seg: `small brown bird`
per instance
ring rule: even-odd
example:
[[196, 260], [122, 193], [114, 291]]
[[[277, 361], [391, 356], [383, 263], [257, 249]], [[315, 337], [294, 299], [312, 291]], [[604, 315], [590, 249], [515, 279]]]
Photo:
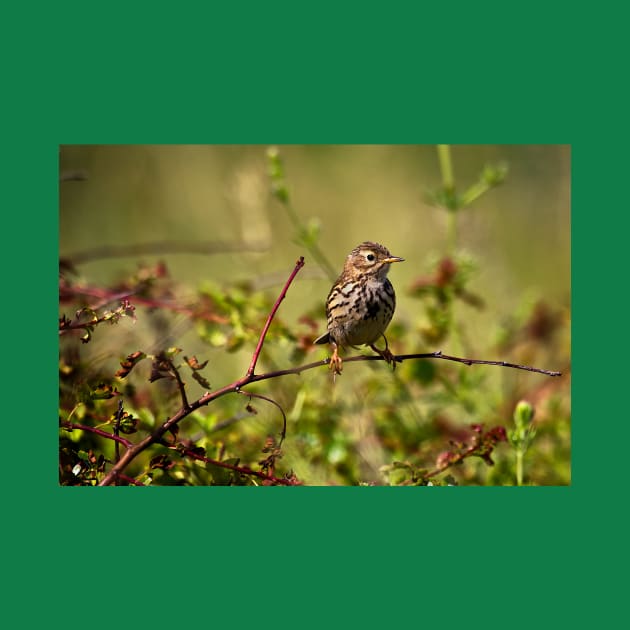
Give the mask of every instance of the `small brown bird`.
[[[391, 263], [404, 261], [403, 258], [392, 256], [388, 249], [378, 243], [366, 241], [354, 248], [347, 257], [341, 274], [332, 287], [326, 302], [327, 326], [328, 332], [316, 339], [314, 343], [319, 344], [330, 343], [333, 348], [333, 354], [330, 360], [330, 366], [334, 374], [340, 374], [342, 369], [342, 360], [338, 353], [339, 348], [367, 345], [395, 367], [395, 358], [389, 350], [384, 333], [392, 318], [395, 307], [395, 291], [387, 276]], [[382, 335], [386, 345], [385, 350], [380, 350], [373, 345]]]

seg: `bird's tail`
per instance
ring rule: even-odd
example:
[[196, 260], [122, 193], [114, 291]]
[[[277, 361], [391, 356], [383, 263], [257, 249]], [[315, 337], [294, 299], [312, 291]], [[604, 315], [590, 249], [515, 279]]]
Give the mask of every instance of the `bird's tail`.
[[313, 343], [316, 344], [323, 344], [330, 343], [330, 336], [329, 332], [327, 332], [316, 339], [315, 339]]

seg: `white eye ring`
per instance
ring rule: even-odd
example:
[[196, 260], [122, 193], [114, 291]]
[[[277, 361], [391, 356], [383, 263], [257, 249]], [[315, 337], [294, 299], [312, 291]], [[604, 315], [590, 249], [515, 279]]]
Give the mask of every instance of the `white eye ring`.
[[367, 253], [366, 253], [365, 257], [369, 262], [373, 262], [375, 259], [375, 255], [371, 252]]

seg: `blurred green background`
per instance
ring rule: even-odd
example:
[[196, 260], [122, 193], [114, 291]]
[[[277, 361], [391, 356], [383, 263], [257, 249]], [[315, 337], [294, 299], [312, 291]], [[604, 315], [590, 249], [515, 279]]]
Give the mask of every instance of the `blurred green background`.
[[[349, 250], [366, 239], [380, 242], [406, 261], [392, 268], [390, 277], [397, 291], [397, 307], [394, 320], [409, 327], [404, 342], [404, 353], [440, 350], [451, 355], [475, 351], [474, 358], [522, 362], [523, 357], [496, 355], [503, 323], [513, 317], [523, 316], [542, 300], [566, 322], [561, 354], [530, 356], [541, 368], [565, 370], [570, 363], [570, 147], [562, 145], [451, 145], [451, 154], [456, 186], [461, 191], [476, 182], [485, 164], [506, 164], [507, 180], [457, 214], [457, 254], [473, 262], [475, 271], [467, 288], [483, 298], [484, 309], [457, 306], [455, 316], [466, 332], [430, 348], [418, 332], [424, 316], [418, 300], [408, 292], [414, 281], [431, 273], [434, 264], [446, 254], [448, 212], [427, 202], [427, 192], [441, 187], [442, 177], [435, 145], [279, 145], [292, 206], [303, 222], [319, 230], [318, 245], [338, 273]], [[83, 283], [106, 286], [134, 271], [139, 262], [165, 262], [182, 301], [192, 296], [205, 282], [224, 287], [244, 279], [275, 297], [299, 256], [305, 255], [306, 261], [278, 315], [289, 328], [300, 329], [299, 317], [305, 313], [319, 315], [320, 331], [325, 327], [324, 305], [331, 281], [296, 240], [296, 232], [283, 206], [271, 195], [266, 146], [64, 146], [60, 147], [60, 257], [70, 259], [96, 248], [175, 241], [193, 244], [203, 241], [231, 242], [243, 251], [203, 253], [153, 253], [87, 260], [76, 265]], [[183, 314], [168, 320], [168, 334], [175, 344], [211, 363], [204, 373], [216, 388], [244, 375], [254, 345], [229, 353], [199, 341]], [[80, 349], [113, 373], [124, 355], [158, 342], [155, 327], [146, 326], [139, 311], [137, 324], [123, 320], [112, 334], [95, 333], [93, 341]], [[483, 371], [489, 392], [502, 390], [511, 378], [542, 384], [546, 376], [505, 374], [502, 368], [476, 366], [468, 370]], [[366, 363], [349, 366], [333, 388], [333, 396], [350, 395]], [[309, 371], [298, 378], [316, 390], [333, 387], [326, 369]], [[281, 346], [273, 353], [276, 368], [292, 367], [289, 350]], [[367, 482], [378, 478], [379, 454], [363, 468], [362, 476]], [[255, 421], [260, 425], [277, 421], [273, 409], [263, 409]], [[289, 410], [295, 402], [290, 393], [295, 381], [291, 376], [283, 382]], [[359, 442], [364, 435], [356, 418], [345, 418]], [[325, 358], [329, 350], [317, 346], [307, 360]], [[311, 481], [329, 483], [332, 477], [324, 471]], [[204, 389], [192, 382], [189, 395], [198, 396]], [[568, 482], [568, 472], [548, 482]]]
[[[263, 243], [266, 252], [213, 256], [183, 255], [163, 256], [177, 281], [193, 286], [208, 278], [221, 282], [287, 272], [300, 254], [307, 257], [307, 266], [282, 309], [296, 312], [326, 298], [330, 283], [295, 242], [293, 227], [280, 206], [270, 197], [264, 146], [62, 146], [59, 160], [62, 174], [79, 174], [87, 179], [60, 183], [60, 253], [62, 257], [95, 247], [177, 240]], [[488, 309], [479, 315], [481, 323], [474, 334], [489, 334], [492, 328], [484, 325], [503, 312], [518, 308], [525, 293], [568, 304], [570, 296], [570, 147], [553, 145], [476, 145], [452, 147], [456, 181], [462, 188], [474, 182], [484, 163], [504, 162], [510, 167], [506, 183], [488, 194], [459, 216], [459, 245], [478, 261], [479, 271], [474, 287], [487, 301]], [[364, 239], [379, 241], [407, 261], [391, 273], [396, 287], [407, 287], [446, 247], [446, 213], [424, 203], [425, 192], [439, 186], [441, 180], [435, 146], [308, 146], [281, 146], [293, 206], [305, 221], [314, 217], [321, 225], [320, 247], [340, 272], [347, 252]], [[135, 260], [99, 260], [83, 265], [81, 270], [95, 282], [108, 282], [116, 272], [126, 272]], [[398, 291], [397, 317], [413, 318], [416, 305]], [[156, 260], [157, 256], [141, 256], [142, 260]]]

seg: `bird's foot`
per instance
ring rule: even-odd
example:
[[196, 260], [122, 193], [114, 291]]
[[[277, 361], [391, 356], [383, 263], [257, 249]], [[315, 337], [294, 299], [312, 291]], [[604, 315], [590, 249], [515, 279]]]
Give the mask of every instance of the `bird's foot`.
[[342, 358], [338, 355], [338, 348], [335, 344], [334, 350], [333, 348], [333, 353], [329, 361], [329, 367], [333, 373], [333, 380], [336, 375], [340, 375], [342, 371], [342, 366], [343, 362]]
[[392, 365], [392, 369], [395, 370], [397, 361], [398, 363], [399, 361], [395, 355], [389, 350], [387, 341], [384, 335], [383, 335], [386, 345], [385, 349], [382, 350], [378, 348], [373, 344], [370, 344], [370, 348], [384, 359], [385, 362]]

